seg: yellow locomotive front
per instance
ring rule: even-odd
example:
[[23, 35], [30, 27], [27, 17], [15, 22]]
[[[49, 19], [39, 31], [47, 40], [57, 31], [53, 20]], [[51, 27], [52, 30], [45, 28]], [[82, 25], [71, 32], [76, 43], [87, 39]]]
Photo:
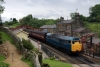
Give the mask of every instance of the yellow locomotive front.
[[71, 41], [71, 51], [75, 53], [83, 51], [82, 50], [82, 43], [79, 41]]

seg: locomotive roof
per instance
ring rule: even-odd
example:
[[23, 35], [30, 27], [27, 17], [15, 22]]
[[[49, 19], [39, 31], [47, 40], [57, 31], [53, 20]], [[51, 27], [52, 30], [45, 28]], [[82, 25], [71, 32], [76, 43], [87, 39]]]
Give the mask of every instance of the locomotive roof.
[[71, 40], [71, 41], [75, 40], [79, 40], [80, 39], [76, 37], [66, 36], [56, 34], [52, 34], [50, 33], [46, 35], [53, 37], [54, 37], [58, 39], [65, 40]]

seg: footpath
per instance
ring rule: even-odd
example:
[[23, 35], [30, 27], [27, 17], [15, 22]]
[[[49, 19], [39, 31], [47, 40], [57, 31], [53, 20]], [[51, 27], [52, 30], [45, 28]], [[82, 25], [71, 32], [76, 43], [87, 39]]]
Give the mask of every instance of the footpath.
[[30, 40], [30, 41], [35, 47], [36, 48], [41, 52], [42, 52], [43, 59], [44, 58], [48, 58], [47, 54], [41, 49], [41, 44], [39, 44], [31, 39]]
[[21, 60], [22, 56], [23, 55], [19, 54], [16, 47], [8, 41], [7, 41], [3, 44], [7, 45], [5, 46], [8, 47], [8, 51], [9, 53], [8, 57], [4, 62], [8, 63], [9, 65], [10, 63], [10, 67], [28, 67], [30, 66]]

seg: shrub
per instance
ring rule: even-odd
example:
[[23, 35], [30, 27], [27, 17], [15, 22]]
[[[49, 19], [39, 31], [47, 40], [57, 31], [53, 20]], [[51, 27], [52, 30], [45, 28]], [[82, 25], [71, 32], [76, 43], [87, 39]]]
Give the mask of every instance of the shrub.
[[2, 62], [6, 59], [5, 58], [1, 53], [0, 55], [0, 67], [9, 67], [9, 64]]
[[52, 60], [55, 60], [55, 57], [51, 57], [48, 59]]
[[28, 40], [22, 39], [23, 46], [27, 49], [30, 50], [34, 49], [33, 48], [33, 47], [32, 43]]
[[50, 67], [49, 64], [45, 63], [44, 63], [40, 66], [43, 67]]
[[0, 44], [2, 44], [2, 40], [0, 38]]

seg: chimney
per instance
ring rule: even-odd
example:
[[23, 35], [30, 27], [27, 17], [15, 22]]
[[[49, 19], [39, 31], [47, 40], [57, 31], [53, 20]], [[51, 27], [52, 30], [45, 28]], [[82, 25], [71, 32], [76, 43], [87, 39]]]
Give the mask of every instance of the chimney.
[[80, 27], [80, 20], [79, 17], [80, 19], [79, 15], [80, 17], [79, 13], [76, 12], [75, 15], [76, 27]]
[[64, 17], [60, 17], [60, 22], [62, 23], [64, 19]]
[[67, 15], [67, 19], [68, 21], [68, 17]]

